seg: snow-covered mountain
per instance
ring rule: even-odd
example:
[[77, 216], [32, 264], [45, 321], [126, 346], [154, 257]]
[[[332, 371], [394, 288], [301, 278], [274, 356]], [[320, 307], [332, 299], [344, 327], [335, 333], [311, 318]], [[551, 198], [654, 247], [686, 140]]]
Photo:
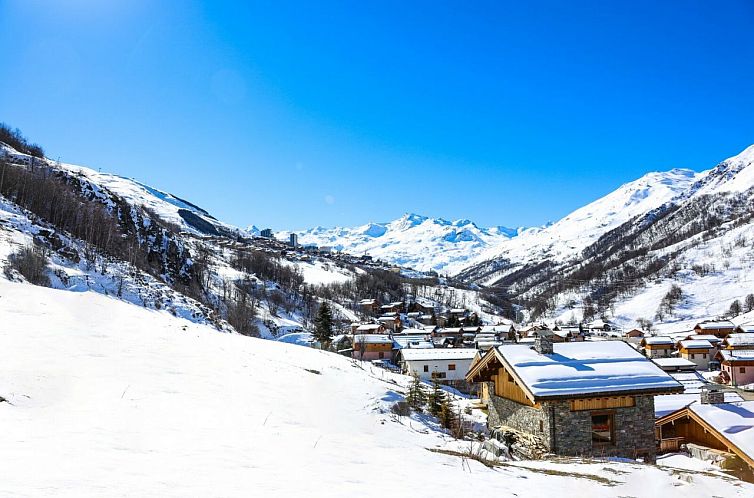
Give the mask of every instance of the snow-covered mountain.
[[604, 234], [635, 217], [643, 215], [675, 199], [684, 193], [705, 174], [686, 169], [673, 169], [666, 172], [651, 172], [634, 181], [627, 183], [605, 196], [574, 211], [560, 220], [545, 227], [523, 230], [518, 236], [503, 241], [498, 245], [490, 248], [475, 258], [475, 262], [498, 259], [506, 260], [515, 265], [529, 264], [545, 261], [562, 262], [575, 257]]
[[[652, 173], [581, 209], [543, 230], [530, 230], [490, 251], [486, 260], [467, 269], [461, 274], [462, 278], [502, 289], [537, 314], [566, 320], [595, 312], [610, 317], [627, 326], [633, 326], [638, 318], [654, 319], [657, 326], [683, 331], [700, 319], [726, 314], [733, 300], [742, 301], [754, 288], [754, 261], [750, 254], [754, 238], [754, 145], [707, 171], [696, 173], [685, 170], [673, 170], [667, 173]], [[671, 307], [661, 305], [672, 284], [682, 288], [683, 298]]]
[[[466, 219], [451, 221], [408, 213], [398, 219], [387, 223], [371, 223], [353, 228], [327, 228], [319, 227], [297, 232], [300, 244], [314, 244], [357, 255], [368, 254], [374, 258], [423, 271], [433, 270], [445, 274], [454, 274], [467, 266], [471, 260], [486, 249], [496, 246], [518, 234], [519, 230], [502, 227], [483, 228]], [[289, 232], [281, 232], [277, 236], [287, 240]]]

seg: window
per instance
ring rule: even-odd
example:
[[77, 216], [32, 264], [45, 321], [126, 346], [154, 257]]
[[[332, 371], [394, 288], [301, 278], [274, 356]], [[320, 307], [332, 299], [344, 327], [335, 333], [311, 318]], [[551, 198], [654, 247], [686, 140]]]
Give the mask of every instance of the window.
[[379, 352], [379, 356], [378, 354], [379, 359], [383, 359], [384, 357], [384, 352]]
[[739, 367], [739, 373], [745, 373], [746, 371], [745, 367]]
[[423, 371], [425, 372], [429, 372], [429, 368], [428, 365], [424, 365], [423, 367]]
[[695, 359], [695, 354], [692, 353], [690, 356], [691, 356], [691, 359]]
[[540, 433], [544, 432], [543, 424], [543, 420], [540, 419], [539, 422], [539, 431]]
[[703, 359], [706, 359], [707, 358], [707, 354], [705, 353], [703, 353]]
[[514, 380], [511, 374], [509, 372], [507, 375], [508, 382], [514, 382]]
[[448, 366], [448, 370], [451, 371], [455, 371], [456, 369], [456, 365], [454, 364], [449, 364]]
[[434, 371], [436, 372], [432, 372], [431, 377], [433, 378], [442, 379], [446, 378], [446, 373], [444, 372], [440, 372]]
[[613, 444], [613, 413], [592, 413], [591, 421], [592, 427], [592, 440], [593, 444]]

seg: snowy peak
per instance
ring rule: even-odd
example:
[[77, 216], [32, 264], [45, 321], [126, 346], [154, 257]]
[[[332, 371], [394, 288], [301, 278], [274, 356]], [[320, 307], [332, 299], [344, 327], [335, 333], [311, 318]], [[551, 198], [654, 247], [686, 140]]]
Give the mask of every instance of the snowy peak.
[[[469, 261], [485, 249], [494, 246], [518, 233], [518, 229], [512, 229], [504, 227], [481, 228], [471, 220], [465, 219], [450, 221], [440, 218], [434, 218], [414, 213], [407, 213], [395, 220], [385, 223], [371, 223], [353, 228], [336, 227], [327, 229], [320, 227], [298, 232], [299, 240], [302, 244], [315, 244], [321, 246], [329, 246], [336, 250], [360, 255], [365, 254], [397, 264], [425, 271], [434, 270], [444, 273], [455, 273], [467, 265]], [[288, 233], [279, 233], [278, 237], [287, 238]]]
[[690, 190], [691, 194], [700, 195], [727, 192], [743, 192], [748, 190], [754, 186], [754, 145], [751, 145], [739, 154], [723, 161], [709, 171], [693, 185]]

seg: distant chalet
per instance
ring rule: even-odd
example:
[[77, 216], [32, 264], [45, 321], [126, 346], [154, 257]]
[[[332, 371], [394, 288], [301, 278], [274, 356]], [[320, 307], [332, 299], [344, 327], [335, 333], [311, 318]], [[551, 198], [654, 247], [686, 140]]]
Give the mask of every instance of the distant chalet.
[[493, 430], [505, 426], [535, 436], [549, 452], [560, 455], [577, 456], [610, 456], [630, 458], [642, 458], [653, 463], [656, 453], [654, 422], [654, 395], [681, 393], [684, 387], [629, 345], [621, 341], [553, 343], [546, 334], [540, 334], [534, 347], [526, 345], [504, 345], [493, 348], [472, 365], [466, 377], [467, 381], [481, 383], [481, 397], [488, 407], [488, 425]]

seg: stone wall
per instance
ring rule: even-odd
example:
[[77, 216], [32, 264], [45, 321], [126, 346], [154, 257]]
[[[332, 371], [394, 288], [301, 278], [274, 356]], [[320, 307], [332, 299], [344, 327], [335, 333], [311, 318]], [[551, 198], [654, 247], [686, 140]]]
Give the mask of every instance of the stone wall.
[[593, 445], [591, 430], [591, 411], [570, 411], [570, 401], [543, 401], [541, 409], [523, 405], [513, 401], [493, 395], [488, 404], [489, 417], [488, 422], [489, 427], [506, 426], [540, 437], [550, 452], [561, 455], [590, 457], [613, 456], [631, 458], [643, 457], [648, 462], [654, 462], [656, 452], [654, 426], [654, 398], [650, 396], [636, 396], [636, 406], [604, 410], [613, 413], [615, 432], [613, 445]]

